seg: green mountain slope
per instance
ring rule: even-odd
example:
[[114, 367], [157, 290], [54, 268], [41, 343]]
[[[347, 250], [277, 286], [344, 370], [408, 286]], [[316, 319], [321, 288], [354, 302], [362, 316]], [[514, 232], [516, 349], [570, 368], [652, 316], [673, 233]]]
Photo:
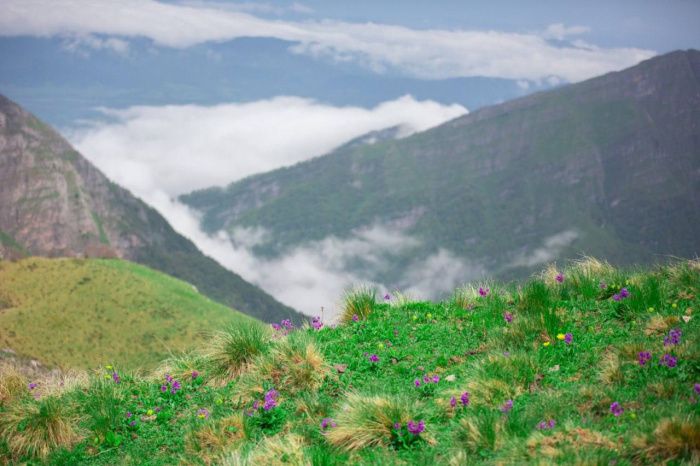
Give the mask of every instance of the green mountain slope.
[[14, 262], [0, 261], [0, 346], [31, 357], [51, 366], [88, 368], [107, 363], [116, 363], [123, 367], [151, 367], [169, 354], [190, 348], [205, 341], [206, 334], [252, 318], [201, 296], [190, 284], [137, 264], [115, 259], [56, 259], [32, 258]]
[[236, 182], [224, 189], [208, 189], [183, 196], [181, 200], [203, 213], [203, 226], [210, 231], [257, 227], [267, 231], [268, 242], [256, 245], [256, 254], [273, 257], [298, 246], [332, 236], [348, 239], [356, 230], [379, 224], [417, 241], [400, 253], [383, 269], [375, 270], [373, 278], [390, 286], [406, 286], [404, 271], [413, 258], [427, 258], [443, 249], [488, 275], [504, 278], [524, 277], [547, 261], [575, 257], [582, 253], [603, 257], [617, 264], [650, 263], [671, 255], [694, 257], [700, 248], [700, 51], [684, 51], [653, 58], [629, 69], [480, 110], [403, 140], [346, 146], [326, 156]]
[[[271, 331], [232, 332], [217, 352], [169, 359], [165, 369], [148, 374], [119, 371], [120, 383], [113, 383], [107, 371], [67, 382], [61, 389], [48, 378], [22, 379], [0, 366], [0, 386], [15, 387], [0, 398], [0, 457], [13, 464], [44, 457], [47, 464], [96, 465], [147, 464], [296, 465], [598, 465], [697, 464], [700, 457], [700, 263], [694, 260], [646, 270], [622, 270], [591, 260], [563, 269], [560, 282], [555, 269], [520, 286], [491, 283], [485, 297], [473, 288], [458, 291], [452, 299], [437, 303], [369, 299], [358, 317], [338, 326]], [[51, 443], [43, 433], [57, 425], [63, 435]], [[165, 370], [180, 384], [177, 391], [164, 377]], [[26, 388], [29, 381], [38, 385], [31, 392]], [[48, 421], [39, 413], [56, 413]], [[239, 370], [222, 376], [231, 365]]]
[[192, 242], [177, 233], [160, 214], [127, 191], [113, 183], [69, 145], [60, 135], [5, 97], [0, 96], [0, 258], [23, 257], [29, 255], [83, 257], [118, 257], [138, 262], [194, 284], [204, 294], [215, 300], [262, 320], [272, 321], [299, 316], [296, 312], [200, 252]]

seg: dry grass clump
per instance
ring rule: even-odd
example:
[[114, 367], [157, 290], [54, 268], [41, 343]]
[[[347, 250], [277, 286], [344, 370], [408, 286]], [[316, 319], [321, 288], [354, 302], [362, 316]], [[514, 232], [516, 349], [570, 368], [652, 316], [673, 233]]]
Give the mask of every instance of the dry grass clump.
[[15, 365], [4, 363], [0, 365], [0, 406], [19, 396], [27, 391], [28, 381], [24, 375], [19, 370]]
[[606, 384], [615, 384], [623, 381], [624, 377], [621, 368], [619, 356], [616, 351], [610, 349], [604, 353], [599, 365], [599, 380]]
[[346, 292], [343, 298], [341, 307], [340, 322], [345, 323], [351, 322], [354, 316], [361, 320], [365, 319], [372, 311], [376, 301], [376, 289], [369, 285], [360, 285]]
[[532, 433], [526, 443], [530, 458], [546, 457], [550, 461], [566, 456], [569, 457], [569, 452], [574, 451], [586, 451], [597, 450], [616, 451], [618, 447], [616, 443], [601, 433], [587, 429], [577, 427], [546, 435], [538, 431]]
[[696, 418], [683, 418], [663, 419], [659, 423], [651, 436], [639, 442], [636, 446], [641, 448], [641, 454], [651, 461], [666, 463], [673, 461], [687, 461], [691, 464], [700, 464], [700, 421]]
[[9, 405], [7, 410], [0, 413], [0, 437], [5, 440], [14, 457], [19, 458], [27, 456], [44, 458], [54, 449], [59, 447], [70, 448], [82, 439], [77, 426], [79, 418], [70, 412], [68, 407], [59, 399], [54, 397], [48, 397], [37, 402], [30, 400], [23, 400]]
[[285, 435], [280, 435], [272, 437], [266, 437], [251, 450], [247, 453], [241, 450], [237, 450], [229, 453], [221, 458], [219, 463], [223, 466], [256, 466], [260, 465], [271, 466], [311, 466], [312, 462], [308, 458], [304, 451], [304, 439], [299, 435], [290, 433]]
[[186, 447], [189, 453], [194, 454], [207, 464], [213, 464], [224, 451], [231, 446], [236, 444], [245, 439], [245, 433], [243, 416], [240, 412], [222, 419], [207, 423], [201, 427], [189, 432], [186, 441]]
[[455, 446], [463, 449], [471, 453], [477, 453], [483, 450], [491, 450], [495, 451], [501, 448], [504, 441], [505, 419], [497, 412], [493, 410], [482, 410], [467, 417], [462, 418], [455, 430], [454, 436], [455, 440]]

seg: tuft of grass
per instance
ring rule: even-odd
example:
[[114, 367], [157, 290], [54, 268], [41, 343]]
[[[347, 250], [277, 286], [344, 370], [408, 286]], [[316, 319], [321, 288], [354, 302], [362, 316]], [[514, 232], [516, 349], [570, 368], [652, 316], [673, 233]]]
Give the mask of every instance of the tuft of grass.
[[454, 436], [455, 446], [471, 453], [478, 454], [489, 450], [494, 451], [500, 448], [503, 442], [505, 426], [504, 418], [498, 412], [493, 409], [480, 409], [468, 416], [461, 419], [455, 430]]
[[376, 301], [376, 289], [369, 285], [360, 285], [346, 292], [343, 298], [340, 319], [342, 323], [352, 322], [353, 316], [357, 315], [359, 319], [364, 320], [371, 313]]
[[392, 439], [392, 431], [395, 423], [405, 424], [410, 420], [418, 420], [418, 407], [405, 400], [393, 397], [369, 396], [352, 393], [347, 396], [345, 402], [336, 416], [337, 427], [330, 429], [326, 434], [326, 439], [330, 444], [347, 451], [355, 451], [365, 448], [379, 446], [388, 446]]
[[238, 445], [246, 438], [245, 433], [243, 416], [240, 412], [221, 419], [208, 422], [202, 426], [189, 432], [186, 439], [186, 446], [187, 452], [201, 460], [208, 465], [216, 462], [220, 456], [227, 449], [233, 445]]
[[600, 360], [599, 369], [599, 380], [605, 384], [614, 384], [624, 381], [624, 376], [621, 367], [619, 356], [616, 351], [607, 351]]
[[7, 410], [0, 414], [0, 437], [6, 441], [10, 451], [15, 458], [34, 457], [45, 458], [51, 450], [61, 447], [70, 448], [82, 439], [78, 427], [78, 417], [70, 413], [68, 406], [56, 397], [47, 397], [37, 402], [33, 400], [23, 400], [10, 404]]
[[307, 457], [304, 450], [305, 441], [302, 437], [293, 433], [265, 438], [251, 452], [247, 459], [250, 465], [289, 466], [311, 466], [311, 462]]
[[24, 375], [12, 364], [4, 363], [0, 365], [0, 406], [5, 404], [27, 392], [28, 381]]
[[228, 380], [236, 377], [247, 370], [252, 363], [258, 356], [266, 354], [269, 350], [272, 336], [269, 328], [257, 322], [250, 321], [229, 327], [226, 331], [216, 334], [210, 350], [207, 355], [210, 370], [213, 376], [221, 379]]
[[700, 464], [700, 421], [696, 418], [687, 417], [679, 418], [665, 419], [661, 420], [650, 438], [646, 440], [643, 452], [646, 457], [654, 462], [667, 463], [673, 461], [686, 461], [690, 464]]

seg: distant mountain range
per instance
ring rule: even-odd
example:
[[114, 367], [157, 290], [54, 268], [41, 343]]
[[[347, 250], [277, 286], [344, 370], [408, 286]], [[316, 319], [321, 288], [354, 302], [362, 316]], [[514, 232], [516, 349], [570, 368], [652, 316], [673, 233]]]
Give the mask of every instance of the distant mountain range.
[[111, 182], [52, 129], [5, 97], [0, 95], [0, 258], [18, 258], [32, 255], [54, 257], [118, 257], [143, 264], [193, 284], [203, 295], [262, 320], [273, 321], [291, 317], [296, 319], [301, 316], [292, 309], [278, 302], [265, 292], [222, 267], [217, 262], [201, 253], [192, 242], [175, 232], [161, 215], [124, 189]]
[[411, 270], [418, 261], [463, 264], [451, 278], [436, 267], [436, 279], [443, 281], [445, 291], [461, 281], [487, 276], [509, 279], [526, 276], [550, 261], [572, 259], [586, 253], [621, 265], [662, 261], [668, 256], [695, 257], [700, 251], [700, 51], [677, 51], [645, 61], [628, 69], [479, 110], [405, 139], [348, 144], [327, 155], [289, 167], [250, 177], [223, 188], [211, 188], [182, 196], [181, 201], [202, 212], [202, 227], [209, 232], [225, 230], [233, 236], [247, 228], [266, 232], [252, 250], [260, 257], [273, 258], [331, 237], [343, 242], [378, 227], [402, 240], [382, 256], [348, 261], [347, 271], [359, 271], [388, 286], [411, 287]]

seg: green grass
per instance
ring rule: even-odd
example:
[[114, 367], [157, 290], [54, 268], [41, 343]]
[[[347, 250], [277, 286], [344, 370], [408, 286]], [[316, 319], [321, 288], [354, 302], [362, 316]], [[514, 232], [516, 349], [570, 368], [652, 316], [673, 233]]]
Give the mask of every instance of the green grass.
[[151, 369], [171, 353], [188, 349], [205, 341], [208, 333], [251, 319], [200, 295], [191, 285], [145, 267], [122, 260], [106, 260], [48, 259], [32, 258], [16, 262], [0, 261], [0, 302], [5, 303], [0, 311], [0, 345], [38, 360], [46, 365], [67, 368], [88, 368], [110, 363], [117, 364], [121, 367]]
[[[276, 330], [269, 340], [252, 331], [233, 335], [230, 340], [249, 341], [247, 359], [237, 350], [229, 353], [235, 361], [247, 360], [229, 375], [213, 362], [214, 347], [227, 340], [216, 340], [196, 351], [171, 358], [153, 373], [119, 371], [120, 381], [114, 384], [111, 368], [58, 389], [39, 379], [38, 402], [27, 392], [11, 396], [0, 409], [0, 426], [19, 425], [17, 405], [33, 417], [49, 394], [61, 401], [66, 429], [82, 439], [53, 443], [46, 458], [16, 446], [25, 432], [5, 428], [0, 436], [0, 455], [17, 462], [63, 464], [265, 464], [339, 465], [344, 464], [437, 465], [446, 464], [697, 464], [700, 459], [700, 394], [694, 393], [694, 384], [700, 383], [700, 262], [684, 262], [651, 270], [619, 270], [591, 259], [559, 271], [551, 268], [521, 286], [489, 283], [486, 297], [478, 293], [479, 284], [460, 289], [452, 300], [437, 303], [408, 301], [375, 303], [362, 319], [316, 330], [307, 326], [288, 333]], [[664, 346], [664, 339], [674, 327], [683, 331], [679, 345]], [[276, 405], [268, 410], [254, 407], [274, 388]], [[424, 421], [425, 430], [416, 436], [407, 430], [408, 421]], [[665, 352], [678, 358], [676, 368], [657, 363]], [[651, 351], [653, 359], [642, 367], [637, 360], [639, 351]], [[178, 380], [183, 388], [173, 394], [166, 373]], [[631, 296], [616, 302], [612, 297], [626, 287]], [[625, 411], [615, 417], [609, 407], [617, 401]], [[554, 428], [541, 430], [538, 424], [555, 420]], [[574, 337], [570, 344], [559, 338], [568, 332]], [[510, 324], [503, 318], [506, 311], [514, 316]], [[469, 403], [465, 406], [460, 399], [468, 391]], [[513, 409], [501, 411], [509, 399]], [[33, 430], [32, 438], [46, 438]], [[562, 283], [553, 278], [562, 271]], [[7, 370], [8, 381], [17, 373]]]

